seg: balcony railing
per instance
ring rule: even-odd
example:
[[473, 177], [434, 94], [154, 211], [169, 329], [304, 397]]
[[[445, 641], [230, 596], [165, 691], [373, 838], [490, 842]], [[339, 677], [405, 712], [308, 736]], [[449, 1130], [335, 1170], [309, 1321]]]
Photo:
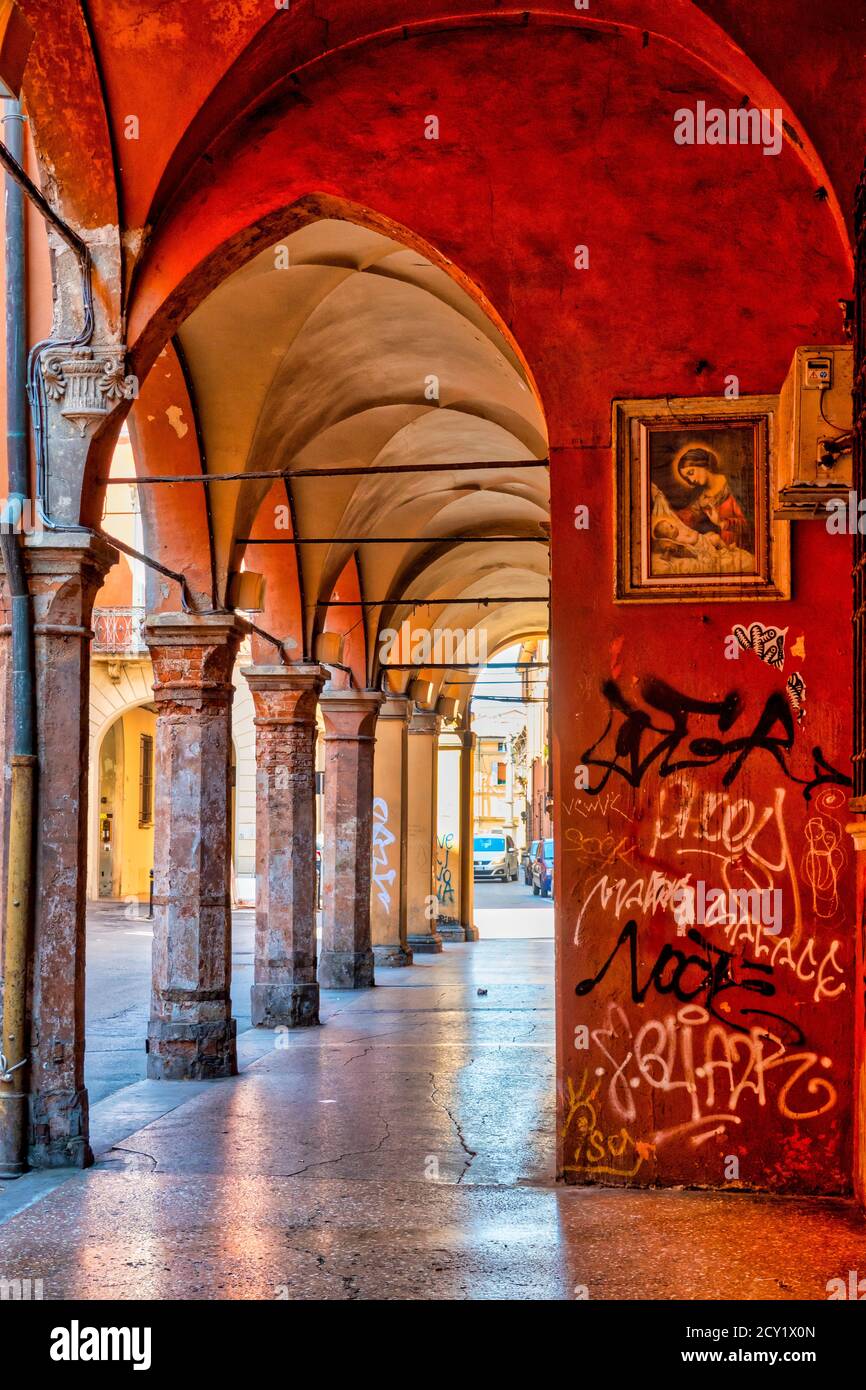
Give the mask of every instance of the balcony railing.
[[143, 631], [145, 616], [145, 607], [126, 607], [94, 608], [92, 624], [94, 635], [91, 651], [95, 654], [138, 656], [147, 652]]

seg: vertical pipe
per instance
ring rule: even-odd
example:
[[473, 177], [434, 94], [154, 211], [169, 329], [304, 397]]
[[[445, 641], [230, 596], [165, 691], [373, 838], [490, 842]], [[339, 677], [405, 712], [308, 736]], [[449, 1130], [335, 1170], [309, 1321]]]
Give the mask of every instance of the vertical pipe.
[[[5, 908], [3, 980], [3, 1025], [0, 1040], [0, 1177], [13, 1178], [25, 1171], [28, 1123], [27, 1058], [27, 988], [32, 866], [35, 768], [34, 687], [30, 597], [20, 533], [28, 515], [29, 471], [28, 417], [26, 387], [26, 296], [25, 215], [22, 189], [8, 176], [6, 180], [6, 264], [7, 444], [9, 496], [0, 525], [0, 545], [11, 602], [13, 741], [11, 767], [7, 897]], [[20, 163], [23, 149], [23, 118], [18, 101], [11, 103], [4, 116], [8, 147]]]
[[[8, 174], [5, 179], [5, 227], [7, 403], [8, 488], [10, 495], [29, 496], [29, 453], [26, 384], [27, 361], [26, 322], [25, 202], [23, 189]], [[23, 155], [23, 116], [18, 101], [9, 101], [3, 114], [4, 140], [10, 152], [20, 165]]]

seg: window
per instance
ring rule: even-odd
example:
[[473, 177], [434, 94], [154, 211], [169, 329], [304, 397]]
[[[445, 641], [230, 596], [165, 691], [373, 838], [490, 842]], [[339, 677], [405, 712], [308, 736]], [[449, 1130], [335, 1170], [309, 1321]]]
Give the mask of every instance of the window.
[[140, 777], [139, 800], [139, 828], [150, 827], [153, 823], [153, 737], [142, 733], [140, 737]]
[[507, 764], [504, 762], [497, 762], [497, 785], [501, 786], [507, 784]]

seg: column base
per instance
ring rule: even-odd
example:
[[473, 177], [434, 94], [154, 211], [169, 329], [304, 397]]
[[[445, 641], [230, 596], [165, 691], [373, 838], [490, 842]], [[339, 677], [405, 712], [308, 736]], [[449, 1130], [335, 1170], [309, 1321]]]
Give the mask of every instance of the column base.
[[450, 942], [463, 943], [467, 939], [464, 926], [457, 922], [443, 922], [440, 920], [438, 927], [438, 932], [444, 942]]
[[283, 1027], [294, 1028], [319, 1025], [319, 986], [317, 982], [281, 984], [271, 983], [253, 985], [251, 991], [251, 1019], [253, 1026], [269, 1028]]
[[237, 1075], [236, 1023], [234, 1019], [197, 1023], [182, 1023], [151, 1019], [147, 1041], [147, 1078], [158, 1080], [209, 1080]]
[[473, 922], [472, 924], [462, 923], [462, 928], [466, 942], [477, 942], [480, 938], [480, 932], [478, 927]]
[[35, 1094], [31, 1099], [32, 1108], [28, 1154], [28, 1163], [34, 1169], [61, 1168], [86, 1168], [94, 1162], [93, 1154], [88, 1141], [89, 1111], [87, 1091], [66, 1090]]
[[372, 949], [362, 952], [322, 951], [319, 962], [318, 979], [321, 988], [341, 990], [366, 988], [374, 986], [374, 957]]
[[0, 1095], [0, 1181], [16, 1179], [28, 1171], [28, 1162], [23, 1155], [26, 1151], [29, 1116], [28, 1095], [23, 1092], [11, 1092]]
[[417, 935], [408, 935], [408, 945], [414, 954], [428, 954], [441, 953], [443, 949], [443, 941], [439, 931]]
[[411, 966], [413, 962], [413, 952], [400, 945], [381, 944], [372, 946], [376, 967], [398, 968]]

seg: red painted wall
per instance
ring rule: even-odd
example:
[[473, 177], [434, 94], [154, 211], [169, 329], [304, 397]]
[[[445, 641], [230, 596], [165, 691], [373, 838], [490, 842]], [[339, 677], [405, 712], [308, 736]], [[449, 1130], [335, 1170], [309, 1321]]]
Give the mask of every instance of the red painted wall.
[[[838, 298], [850, 292], [849, 263], [835, 224], [791, 144], [775, 159], [754, 148], [680, 147], [673, 140], [673, 112], [698, 100], [730, 107], [743, 95], [669, 43], [630, 32], [547, 29], [535, 23], [530, 30], [479, 28], [373, 44], [304, 73], [302, 101], [272, 95], [263, 124], [250, 116], [212, 148], [206, 176], [192, 177], [142, 280], [130, 317], [139, 333], [180, 276], [197, 267], [178, 298], [187, 310], [207, 287], [209, 249], [223, 274], [233, 259], [219, 250], [233, 239], [251, 254], [257, 224], [268, 237], [294, 200], [320, 192], [402, 225], [454, 262], [502, 315], [535, 376], [548, 420], [552, 458], [554, 747], [556, 770], [559, 1076], [563, 1167], [570, 1181], [724, 1183], [736, 1157], [741, 1183], [793, 1190], [841, 1191], [848, 1183], [853, 1033], [851, 850], [846, 842], [830, 908], [813, 897], [814, 860], [806, 861], [806, 824], [817, 815], [844, 827], [845, 807], [802, 795], [814, 745], [843, 770], [848, 756], [850, 563], [848, 542], [808, 523], [793, 528], [793, 602], [629, 607], [613, 603], [611, 398], [722, 393], [725, 376], [736, 373], [742, 393], [777, 392], [796, 345], [839, 339]], [[677, 867], [688, 849], [709, 881], [719, 862], [693, 813], [670, 835], [675, 777], [660, 778], [657, 762], [634, 789], [615, 769], [599, 796], [573, 791], [574, 767], [601, 735], [609, 715], [601, 684], [613, 677], [628, 700], [641, 705], [642, 681], [657, 676], [686, 696], [714, 702], [736, 690], [743, 706], [729, 739], [752, 731], [768, 698], [785, 680], [752, 656], [726, 661], [723, 640], [735, 621], [788, 625], [790, 642], [804, 636], [808, 714], [782, 767], [767, 749], [752, 750], [731, 786], [723, 786], [733, 755], [693, 770], [690, 795], [733, 797], [736, 815], [770, 819], [746, 853], [774, 862], [798, 945], [776, 955], [769, 997], [741, 988], [700, 992], [701, 966], [689, 966], [690, 1010], [668, 990], [673, 966], [635, 1002], [622, 948], [601, 983], [578, 998], [575, 987], [598, 974], [628, 919], [637, 921], [637, 978], [641, 989], [666, 944], [682, 950], [670, 913], [616, 909], [599, 895], [601, 875], [638, 880]], [[711, 716], [690, 721], [689, 737], [721, 737]], [[573, 529], [576, 504], [590, 506], [590, 530]], [[440, 140], [424, 140], [425, 117], [439, 115]], [[727, 971], [739, 979], [746, 968], [742, 941]], [[574, 269], [574, 246], [589, 247], [589, 269]], [[783, 1033], [781, 1042], [749, 1033], [764, 1023]], [[804, 979], [832, 951], [832, 973]], [[579, 1026], [587, 1028], [588, 1047], [573, 1045]], [[757, 1004], [776, 1019], [747, 1014]]]
[[[555, 728], [557, 777], [556, 822], [559, 851], [560, 1081], [563, 1091], [561, 1162], [569, 1180], [721, 1184], [734, 1177], [745, 1185], [793, 1190], [842, 1191], [848, 1186], [853, 1022], [852, 845], [845, 832], [848, 789], [830, 784], [815, 788], [808, 801], [799, 782], [813, 779], [813, 747], [820, 747], [832, 765], [849, 773], [849, 543], [811, 522], [794, 527], [794, 577], [800, 597], [789, 603], [623, 609], [596, 592], [580, 595], [580, 628], [595, 632], [589, 675], [576, 642], [557, 640]], [[689, 874], [709, 887], [759, 884], [781, 890], [781, 932], [775, 935], [714, 925], [697, 929], [708, 946], [679, 933], [671, 903], [653, 889]], [[728, 786], [742, 751], [692, 757], [689, 741], [710, 738], [729, 744], [753, 732], [770, 697], [796, 667], [807, 683], [806, 720], [796, 728], [784, 772], [766, 746], [752, 749]], [[718, 701], [737, 691], [743, 711], [725, 733], [715, 714], [690, 714], [687, 735], [668, 751], [661, 746], [676, 717], [648, 704], [646, 680], [653, 676], [699, 701]], [[724, 640], [736, 620], [788, 626], [788, 644], [803, 636], [806, 656], [777, 673], [747, 651], [727, 661]], [[603, 516], [610, 506], [609, 455], [599, 450], [595, 486], [578, 469], [574, 453], [564, 457], [561, 517], [579, 500]], [[642, 777], [615, 744], [634, 723], [621, 713], [612, 711], [599, 686], [612, 678], [629, 705], [650, 714], [654, 728], [640, 738], [639, 757], [650, 764]], [[554, 552], [554, 637], [565, 628], [558, 601], [576, 540], [564, 533]], [[586, 764], [596, 796], [570, 789], [575, 766]], [[702, 765], [667, 775], [665, 765], [691, 760]], [[776, 720], [766, 741], [788, 736]], [[613, 565], [612, 542], [604, 538], [605, 560]]]

